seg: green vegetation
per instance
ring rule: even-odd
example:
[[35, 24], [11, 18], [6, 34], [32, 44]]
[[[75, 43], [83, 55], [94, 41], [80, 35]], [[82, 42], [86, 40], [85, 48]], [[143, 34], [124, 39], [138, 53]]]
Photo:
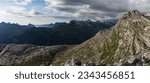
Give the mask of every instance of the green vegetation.
[[114, 28], [112, 32], [113, 33], [111, 33], [109, 38], [106, 39], [106, 41], [104, 41], [103, 47], [100, 49], [102, 50], [102, 54], [100, 58], [100, 60], [104, 60], [103, 63], [106, 64], [111, 64], [113, 61], [114, 56], [113, 56], [115, 53], [118, 45], [119, 37], [119, 36], [116, 30]]

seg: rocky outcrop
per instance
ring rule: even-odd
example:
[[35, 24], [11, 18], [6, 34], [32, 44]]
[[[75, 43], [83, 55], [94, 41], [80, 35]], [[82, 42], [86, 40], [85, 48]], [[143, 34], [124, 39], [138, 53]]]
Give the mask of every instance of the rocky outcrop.
[[39, 65], [50, 65], [56, 53], [66, 50], [69, 47], [67, 46], [40, 46], [25, 44], [10, 44], [8, 45], [0, 45], [0, 65], [21, 65], [21, 66], [25, 65], [29, 66], [32, 65], [30, 66]]

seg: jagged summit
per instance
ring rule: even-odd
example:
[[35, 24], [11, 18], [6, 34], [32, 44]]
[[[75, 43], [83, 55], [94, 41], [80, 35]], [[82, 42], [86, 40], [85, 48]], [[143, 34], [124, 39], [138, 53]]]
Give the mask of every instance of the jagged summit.
[[137, 10], [132, 10], [134, 11], [130, 11], [124, 14], [119, 20], [115, 26], [116, 27], [124, 28], [122, 27], [127, 28], [145, 28], [145, 26], [149, 25], [150, 21], [148, 17], [147, 19], [147, 16], [146, 16]]
[[144, 15], [137, 10], [132, 10], [134, 11], [129, 11], [129, 12], [123, 15], [122, 19], [126, 19], [131, 18], [129, 19], [134, 18], [139, 18]]
[[113, 63], [118, 62], [118, 63], [122, 62], [127, 61], [133, 57], [143, 57], [150, 56], [149, 54], [150, 48], [150, 20], [148, 19], [142, 14], [138, 11], [136, 10], [128, 12], [124, 15], [123, 16], [113, 28], [111, 32], [108, 37], [109, 38], [106, 38], [104, 43], [102, 45], [101, 49], [104, 49], [105, 47], [105, 50], [101, 51], [103, 58], [101, 62], [100, 63], [110, 64]]

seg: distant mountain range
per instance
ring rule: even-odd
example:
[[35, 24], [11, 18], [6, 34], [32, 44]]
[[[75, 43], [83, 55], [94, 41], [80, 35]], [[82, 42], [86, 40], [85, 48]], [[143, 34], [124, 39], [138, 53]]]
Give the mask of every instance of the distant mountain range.
[[79, 44], [94, 36], [97, 32], [103, 29], [108, 28], [109, 28], [115, 25], [116, 21], [102, 22], [96, 21], [98, 22], [89, 21], [91, 20], [85, 21], [77, 21], [73, 20], [69, 22], [71, 23], [58, 23], [38, 26], [38, 27], [32, 24], [30, 24], [26, 26], [24, 26], [16, 24], [6, 23], [4, 22], [0, 23], [0, 44], [12, 44], [10, 43], [19, 44], [27, 44], [44, 45], [57, 45], [68, 44], [66, 45], [73, 44]]
[[17, 38], [18, 36], [23, 34], [26, 30], [30, 29], [32, 27], [26, 26], [20, 26], [22, 25], [7, 23], [4, 22], [0, 23], [0, 44], [6, 44], [13, 43], [17, 42], [16, 36]]

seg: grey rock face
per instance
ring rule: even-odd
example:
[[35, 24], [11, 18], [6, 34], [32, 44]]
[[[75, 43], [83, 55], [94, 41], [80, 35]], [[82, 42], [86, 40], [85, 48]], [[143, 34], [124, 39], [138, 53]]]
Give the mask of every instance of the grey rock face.
[[50, 65], [52, 60], [55, 55], [55, 54], [59, 52], [67, 49], [67, 46], [39, 46], [24, 44], [25, 45], [14, 44], [10, 44], [8, 45], [0, 45], [0, 65], [8, 65], [6, 66], [11, 65]]

